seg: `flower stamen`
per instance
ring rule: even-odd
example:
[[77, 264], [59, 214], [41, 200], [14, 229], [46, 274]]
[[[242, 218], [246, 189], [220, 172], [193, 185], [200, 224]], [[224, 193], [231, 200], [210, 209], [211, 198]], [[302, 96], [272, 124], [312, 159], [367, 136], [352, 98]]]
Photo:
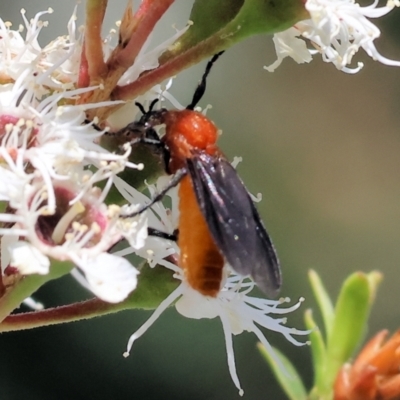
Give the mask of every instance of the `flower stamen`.
[[56, 244], [60, 244], [63, 239], [65, 234], [71, 223], [77, 216], [85, 211], [85, 208], [82, 202], [75, 202], [70, 208], [63, 216], [59, 221], [55, 227], [53, 232], [51, 238]]

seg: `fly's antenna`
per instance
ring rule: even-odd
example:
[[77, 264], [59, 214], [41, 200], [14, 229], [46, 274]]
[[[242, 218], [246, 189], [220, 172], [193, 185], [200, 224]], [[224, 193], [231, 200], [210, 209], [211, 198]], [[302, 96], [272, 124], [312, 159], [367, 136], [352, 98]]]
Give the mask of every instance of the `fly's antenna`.
[[148, 112], [151, 112], [153, 109], [155, 105], [159, 100], [158, 98], [155, 98], [150, 104]]
[[206, 86], [206, 81], [209, 74], [213, 65], [217, 60], [224, 52], [225, 51], [221, 51], [213, 56], [209, 62], [207, 63], [205, 71], [197, 87], [193, 96], [192, 101], [186, 108], [186, 109], [191, 110], [193, 110], [201, 99], [205, 92]]
[[141, 111], [143, 115], [145, 115], [151, 112], [153, 109], [155, 105], [159, 100], [160, 99], [156, 98], [150, 103], [148, 111], [145, 110], [143, 105], [141, 103], [137, 102], [135, 102], [135, 104], [139, 109]]
[[141, 103], [137, 102], [135, 102], [135, 104], [139, 109], [142, 113], [143, 115], [146, 114], [146, 111]]

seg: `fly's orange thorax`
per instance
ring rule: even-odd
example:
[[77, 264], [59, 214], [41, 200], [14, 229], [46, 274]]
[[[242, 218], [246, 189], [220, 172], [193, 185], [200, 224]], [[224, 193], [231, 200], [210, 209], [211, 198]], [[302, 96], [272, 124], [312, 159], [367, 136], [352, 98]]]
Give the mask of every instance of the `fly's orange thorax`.
[[212, 237], [208, 228], [207, 223], [201, 212], [189, 177], [185, 176], [180, 183], [179, 192], [179, 197], [180, 201], [179, 206], [180, 213], [179, 222], [179, 236], [178, 243], [180, 250], [180, 257], [179, 264], [185, 274], [188, 284], [203, 295], [216, 297], [220, 290], [224, 260]]
[[176, 170], [185, 166], [185, 160], [191, 157], [195, 151], [204, 151], [211, 155], [218, 153], [218, 149], [216, 143], [218, 136], [218, 130], [214, 123], [204, 115], [196, 111], [190, 110], [170, 111], [163, 116], [163, 121], [166, 125], [166, 134], [162, 139], [168, 147], [170, 152], [170, 163], [169, 168], [171, 173], [177, 172]]

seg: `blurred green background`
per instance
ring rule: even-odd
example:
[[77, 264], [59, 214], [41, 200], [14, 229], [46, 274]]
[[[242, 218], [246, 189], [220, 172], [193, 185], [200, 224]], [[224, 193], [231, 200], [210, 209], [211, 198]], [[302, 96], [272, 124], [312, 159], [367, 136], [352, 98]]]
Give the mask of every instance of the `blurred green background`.
[[[223, 131], [220, 146], [229, 158], [238, 155], [244, 157], [238, 171], [250, 191], [263, 193], [263, 200], [258, 206], [279, 253], [283, 270], [284, 282], [282, 294], [296, 300], [303, 295], [306, 299], [300, 311], [289, 316], [288, 325], [301, 328], [304, 309], [315, 306], [307, 280], [307, 270], [312, 267], [319, 272], [331, 295], [336, 296], [341, 283], [354, 270], [370, 271], [376, 268], [384, 273], [384, 280], [372, 313], [367, 338], [383, 327], [395, 331], [400, 325], [399, 295], [400, 271], [400, 116], [398, 104], [400, 93], [400, 69], [381, 65], [360, 54], [355, 59], [365, 63], [364, 69], [354, 76], [337, 71], [333, 65], [323, 63], [318, 56], [310, 65], [298, 65], [287, 59], [272, 75], [261, 68], [275, 60], [271, 37], [265, 36], [251, 39], [229, 50], [214, 67], [202, 105], [213, 104], [208, 114]], [[121, 399], [210, 400], [239, 398], [228, 371], [220, 321], [186, 320], [170, 308], [135, 345], [128, 360], [122, 357], [128, 337], [150, 316], [148, 311], [127, 312], [101, 319], [55, 327], [0, 335], [0, 400], [35, 399]], [[247, 400], [286, 399], [258, 353], [254, 334], [244, 334], [234, 338], [237, 369]], [[56, 11], [45, 18], [51, 23], [41, 34], [42, 44], [66, 32], [66, 25], [75, 3], [71, 1], [0, 1], [0, 16], [17, 26], [22, 21], [18, 10], [24, 6], [28, 18], [50, 6]], [[51, 307], [88, 296], [71, 278], [67, 277], [40, 290], [35, 297]], [[400, 60], [400, 46], [395, 43], [399, 36], [400, 10], [377, 21], [384, 33], [376, 43], [382, 55]], [[289, 356], [301, 370], [307, 383], [311, 384], [310, 349], [294, 347], [275, 334], [266, 331], [267, 338]], [[180, 75], [171, 91], [183, 105], [188, 103], [205, 66], [200, 65]], [[192, 1], [177, 0], [158, 30], [165, 36], [173, 33], [172, 24], [184, 26]], [[124, 9], [125, 0], [112, 0], [105, 27], [112, 28]], [[80, 4], [78, 14], [82, 17], [84, 5]], [[154, 45], [162, 39], [155, 37]]]

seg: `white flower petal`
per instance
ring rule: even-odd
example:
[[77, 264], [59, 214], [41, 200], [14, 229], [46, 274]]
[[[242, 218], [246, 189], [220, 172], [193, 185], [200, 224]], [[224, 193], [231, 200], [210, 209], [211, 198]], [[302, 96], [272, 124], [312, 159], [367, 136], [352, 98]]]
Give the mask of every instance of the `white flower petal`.
[[141, 249], [145, 244], [148, 234], [148, 229], [147, 219], [144, 214], [142, 214], [135, 217], [131, 218], [120, 219], [117, 224], [117, 228], [128, 242], [131, 247], [136, 250]]
[[306, 45], [305, 41], [299, 38], [298, 39], [299, 34], [298, 30], [292, 27], [287, 30], [283, 32], [278, 33], [274, 35], [273, 40], [278, 59], [274, 63], [269, 66], [263, 67], [270, 72], [272, 72], [280, 65], [284, 58], [289, 57], [293, 58], [298, 64], [305, 63], [309, 63], [312, 59], [310, 52]]
[[37, 301], [33, 298], [31, 297], [29, 297], [24, 300], [23, 299], [23, 304], [32, 309], [32, 310], [39, 311], [44, 309], [44, 307], [43, 303]]
[[102, 253], [94, 258], [76, 260], [77, 266], [84, 272], [91, 291], [102, 300], [112, 303], [117, 303], [122, 301], [137, 287], [137, 275], [139, 271], [131, 265], [128, 261], [121, 257], [106, 253]]
[[18, 242], [18, 236], [14, 235], [4, 235], [1, 239], [1, 248], [0, 246], [1, 256], [0, 260], [1, 266], [1, 272], [4, 272], [4, 270], [10, 263], [11, 259], [11, 255], [9, 249], [12, 244]]
[[13, 243], [8, 247], [11, 257], [10, 264], [14, 267], [18, 268], [19, 272], [24, 275], [33, 274], [37, 273], [43, 275], [49, 273], [50, 262], [48, 258], [41, 253], [38, 249], [31, 245], [26, 242], [19, 241], [14, 243]]
[[188, 286], [187, 286], [185, 291], [181, 298], [176, 302], [175, 307], [178, 312], [185, 317], [195, 319], [200, 319], [205, 318], [210, 319], [215, 318], [219, 315], [218, 310], [215, 306], [213, 299], [205, 297], [198, 292]]

